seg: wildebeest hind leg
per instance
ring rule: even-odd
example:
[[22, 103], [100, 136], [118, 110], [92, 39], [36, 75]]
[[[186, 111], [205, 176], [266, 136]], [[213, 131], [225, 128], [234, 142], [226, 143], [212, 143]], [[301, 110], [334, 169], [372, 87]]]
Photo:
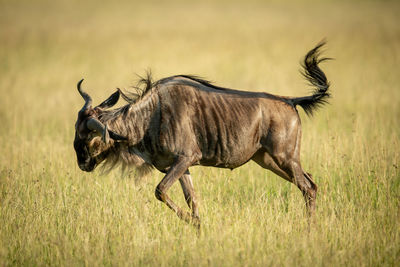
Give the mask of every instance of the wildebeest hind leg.
[[318, 187], [317, 186], [314, 182], [311, 174], [303, 171], [303, 175], [308, 182], [309, 185], [307, 185], [306, 192], [307, 193], [303, 193], [307, 206], [309, 214], [312, 215], [315, 213], [315, 204], [317, 191]]
[[292, 178], [288, 175], [286, 171], [285, 171], [279, 167], [268, 153], [263, 151], [258, 151], [252, 158], [252, 160], [256, 162], [257, 164], [266, 169], [270, 170], [281, 177], [290, 182], [292, 182]]
[[272, 171], [276, 174], [288, 181], [293, 183], [299, 188], [303, 195], [305, 200], [307, 211], [310, 216], [314, 214], [315, 210], [315, 205], [317, 190], [317, 186], [312, 179], [310, 174], [303, 171], [300, 164], [298, 160], [292, 159], [288, 159], [278, 164], [268, 153], [263, 151], [259, 151], [254, 155], [252, 159], [258, 164], [262, 167], [268, 169]]
[[307, 210], [310, 219], [315, 212], [315, 206], [317, 191], [317, 186], [312, 179], [310, 174], [304, 172], [299, 162], [294, 160], [287, 163], [283, 168], [288, 174], [292, 179], [292, 181], [300, 190], [303, 194]]

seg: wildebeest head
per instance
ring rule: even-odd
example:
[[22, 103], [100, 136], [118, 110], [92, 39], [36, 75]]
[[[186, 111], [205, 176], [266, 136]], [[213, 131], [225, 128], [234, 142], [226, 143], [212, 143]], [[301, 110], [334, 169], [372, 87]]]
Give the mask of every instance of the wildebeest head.
[[82, 80], [77, 83], [78, 91], [85, 101], [85, 103], [81, 110], [79, 111], [77, 120], [75, 126], [75, 132], [74, 147], [76, 152], [78, 164], [81, 170], [89, 172], [91, 171], [106, 158], [109, 150], [115, 141], [127, 140], [126, 138], [115, 133], [107, 128], [107, 124], [102, 123], [99, 118], [105, 109], [114, 106], [117, 102], [121, 93], [118, 90], [107, 99], [99, 105], [93, 108], [92, 107], [92, 98], [85, 92], [81, 88]]

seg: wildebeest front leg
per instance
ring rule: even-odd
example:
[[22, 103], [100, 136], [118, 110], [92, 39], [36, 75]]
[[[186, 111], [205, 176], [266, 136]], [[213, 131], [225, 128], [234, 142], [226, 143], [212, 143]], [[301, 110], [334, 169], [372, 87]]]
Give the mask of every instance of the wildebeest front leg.
[[191, 214], [183, 210], [179, 207], [171, 200], [167, 194], [167, 192], [174, 182], [181, 177], [182, 177], [191, 165], [193, 161], [191, 158], [186, 157], [182, 157], [177, 159], [175, 163], [168, 171], [165, 177], [161, 181], [156, 188], [155, 193], [156, 198], [164, 203], [177, 214], [179, 218], [189, 223], [194, 223], [196, 226], [197, 224], [192, 218]]
[[185, 197], [185, 200], [188, 205], [191, 210], [192, 208], [192, 219], [194, 224], [196, 224], [200, 225], [200, 220], [197, 201], [191, 177], [189, 171], [187, 171], [179, 180], [180, 183]]

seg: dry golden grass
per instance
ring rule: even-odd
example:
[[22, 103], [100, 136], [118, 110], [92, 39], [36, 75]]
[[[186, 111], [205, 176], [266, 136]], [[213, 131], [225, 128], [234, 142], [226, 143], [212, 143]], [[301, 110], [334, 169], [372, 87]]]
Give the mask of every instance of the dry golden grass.
[[[311, 1], [288, 3], [254, 1], [232, 2], [138, 2], [0, 1], [0, 265], [48, 265], [52, 266], [99, 265], [160, 265], [267, 266], [272, 265], [331, 266], [395, 266], [400, 260], [400, 155], [399, 151], [400, 83], [400, 24], [398, 18], [400, 4], [393, 2], [325, 2]], [[306, 118], [302, 110], [303, 132], [302, 161], [305, 169], [313, 174], [319, 187], [316, 221], [309, 232], [301, 193], [292, 185], [252, 163], [232, 171], [199, 167], [191, 168], [196, 190], [200, 198], [203, 232], [198, 238], [194, 229], [180, 221], [169, 209], [154, 198], [154, 188], [162, 176], [155, 172], [143, 183], [136, 185], [134, 179], [120, 176], [118, 170], [102, 177], [96, 172], [87, 174], [78, 169], [72, 144], [76, 114], [83, 103], [75, 88], [76, 82], [84, 76], [85, 86], [96, 101], [104, 100], [117, 87], [128, 87], [135, 79], [134, 73], [142, 74], [150, 67], [157, 78], [179, 73], [198, 74], [228, 87], [265, 91], [282, 95], [306, 95], [309, 91], [298, 71], [301, 57], [324, 37], [328, 38], [327, 55], [337, 59], [322, 65], [329, 79], [333, 96], [331, 103], [311, 118]], [[179, 185], [173, 185], [171, 196], [183, 206], [184, 202]]]

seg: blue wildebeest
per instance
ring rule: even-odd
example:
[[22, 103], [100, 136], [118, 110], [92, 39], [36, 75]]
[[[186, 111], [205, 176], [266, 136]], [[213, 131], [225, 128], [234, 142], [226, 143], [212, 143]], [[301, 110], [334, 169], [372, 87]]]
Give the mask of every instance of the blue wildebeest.
[[[145, 83], [145, 88], [140, 96], [134, 97], [122, 93], [119, 89], [100, 105], [92, 107], [92, 98], [81, 89], [82, 79], [78, 84], [78, 90], [85, 101], [83, 108], [79, 111], [75, 129], [74, 147], [76, 151], [79, 167], [86, 172], [92, 171], [102, 162], [112, 168], [120, 163], [125, 167], [134, 166], [141, 170], [155, 168], [164, 173], [164, 177], [155, 189], [155, 197], [164, 203], [182, 219], [195, 225], [200, 226], [198, 207], [191, 177], [188, 168], [197, 165], [234, 169], [252, 160], [264, 168], [268, 169], [297, 186], [303, 194], [309, 214], [314, 213], [317, 188], [310, 174], [303, 170], [300, 163], [301, 124], [296, 106], [301, 106], [308, 115], [327, 101], [329, 84], [325, 75], [318, 64], [328, 58], [320, 58], [320, 49], [325, 43], [321, 42], [305, 56], [303, 64], [303, 75], [315, 89], [311, 96], [299, 97], [284, 97], [261, 92], [248, 92], [219, 87], [195, 76], [179, 75], [152, 82], [149, 76], [141, 81]], [[168, 190], [178, 179], [191, 213], [184, 211], [173, 202], [167, 194]], [[109, 110], [119, 99], [120, 95], [130, 103], [117, 109]]]

